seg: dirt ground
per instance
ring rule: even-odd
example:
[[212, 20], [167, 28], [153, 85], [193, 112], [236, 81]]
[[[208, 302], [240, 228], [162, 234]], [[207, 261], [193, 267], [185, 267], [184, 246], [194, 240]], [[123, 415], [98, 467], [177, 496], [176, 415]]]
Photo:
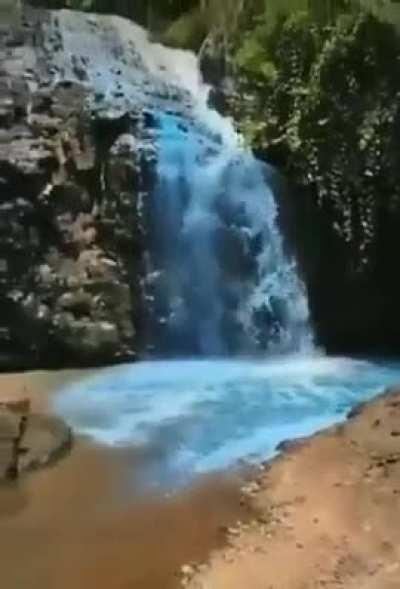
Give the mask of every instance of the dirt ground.
[[247, 486], [245, 491], [261, 515], [251, 524], [239, 525], [229, 530], [228, 546], [213, 553], [207, 567], [193, 575], [194, 567], [188, 570], [183, 584], [191, 589], [315, 589], [319, 588], [372, 589], [400, 589], [400, 392], [393, 392], [380, 398], [346, 423], [298, 444], [294, 444], [268, 467], [256, 482]]

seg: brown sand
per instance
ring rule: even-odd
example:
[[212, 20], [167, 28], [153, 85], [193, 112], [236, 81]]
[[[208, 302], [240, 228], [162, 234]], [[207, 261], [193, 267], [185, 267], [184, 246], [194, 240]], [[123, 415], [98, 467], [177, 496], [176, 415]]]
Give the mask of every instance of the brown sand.
[[[239, 488], [243, 481], [237, 476], [219, 476], [201, 480], [193, 487], [173, 497], [144, 496], [135, 490], [135, 467], [141, 459], [132, 451], [111, 450], [96, 446], [86, 440], [78, 440], [71, 455], [53, 467], [26, 476], [15, 485], [0, 487], [0, 588], [5, 589], [167, 589], [179, 586], [180, 578], [177, 574], [184, 563], [206, 559], [209, 551], [222, 543], [224, 536], [221, 527], [247, 516], [248, 510], [241, 504]], [[0, 397], [22, 397], [28, 395], [33, 399], [33, 410], [45, 410], [49, 394], [65, 380], [79, 378], [82, 372], [66, 372], [0, 376]]]
[[357, 589], [400, 589], [400, 393], [393, 393], [370, 405], [357, 417], [340, 426], [298, 445], [273, 462], [257, 483], [248, 487], [247, 492], [254, 495], [253, 502], [263, 515], [253, 526], [235, 529], [229, 538], [230, 547], [215, 551], [206, 570], [185, 583], [191, 589], [299, 589], [334, 588]]

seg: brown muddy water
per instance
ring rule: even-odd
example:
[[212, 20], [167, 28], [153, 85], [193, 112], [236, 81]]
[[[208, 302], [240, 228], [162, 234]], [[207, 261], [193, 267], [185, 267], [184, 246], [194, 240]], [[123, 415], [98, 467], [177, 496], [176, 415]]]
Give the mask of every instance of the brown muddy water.
[[[0, 589], [172, 589], [180, 586], [179, 570], [183, 564], [207, 559], [209, 552], [224, 542], [224, 527], [250, 516], [247, 507], [241, 504], [240, 488], [244, 475], [229, 473], [202, 478], [190, 487], [172, 495], [144, 494], [136, 484], [135, 475], [145, 457], [132, 450], [117, 450], [96, 445], [87, 439], [80, 438], [76, 442], [71, 454], [52, 467], [24, 476], [18, 483], [0, 487]], [[48, 397], [66, 380], [80, 378], [81, 372], [71, 372], [0, 375], [0, 397], [31, 396], [34, 410], [46, 410]]]

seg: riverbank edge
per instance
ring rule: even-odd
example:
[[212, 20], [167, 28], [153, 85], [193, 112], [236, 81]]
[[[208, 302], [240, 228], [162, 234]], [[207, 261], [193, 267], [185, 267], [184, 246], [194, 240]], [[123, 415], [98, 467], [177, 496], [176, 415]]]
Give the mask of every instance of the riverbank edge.
[[[346, 589], [353, 588], [353, 583], [361, 589], [390, 588], [381, 577], [382, 572], [392, 575], [390, 581], [400, 582], [400, 550], [397, 548], [396, 561], [390, 549], [388, 563], [380, 552], [376, 554], [378, 564], [368, 570], [362, 565], [348, 573], [338, 572], [338, 567], [328, 571], [317, 565], [314, 576], [309, 571], [302, 586], [299, 579], [282, 580], [279, 574], [280, 565], [270, 567], [275, 544], [281, 544], [280, 551], [286, 545], [281, 536], [296, 537], [301, 533], [291, 521], [290, 514], [297, 502], [300, 507], [306, 499], [300, 495], [291, 500], [287, 499], [280, 504], [276, 502], [277, 496], [290, 495], [292, 482], [287, 477], [287, 471], [296, 470], [291, 466], [301, 462], [304, 454], [318, 449], [331, 441], [338, 444], [337, 453], [343, 462], [352, 462], [355, 447], [360, 457], [358, 467], [353, 465], [354, 487], [364, 477], [370, 478], [369, 471], [375, 468], [382, 469], [388, 484], [397, 482], [400, 486], [400, 386], [388, 388], [370, 401], [360, 403], [348, 412], [345, 421], [321, 430], [308, 437], [284, 441], [277, 448], [280, 453], [271, 459], [260, 464], [259, 471], [249, 483], [242, 487], [242, 502], [250, 509], [258, 514], [256, 519], [244, 524], [240, 522], [226, 530], [225, 547], [211, 553], [208, 562], [184, 564], [181, 570], [181, 585], [190, 589], [205, 589], [209, 587], [216, 589], [237, 589], [246, 579], [248, 589], [266, 587], [273, 589], [295, 589], [299, 586], [306, 588], [317, 587], [329, 587], [346, 582]], [[390, 433], [392, 444], [375, 444], [376, 431], [381, 428], [380, 437]], [[345, 488], [353, 483], [346, 480], [339, 480], [334, 484], [337, 489]], [[377, 584], [362, 584], [365, 575], [373, 579], [378, 576]], [[388, 468], [398, 464], [399, 468], [392, 478]], [[394, 493], [400, 510], [400, 489], [394, 489]], [[304, 555], [302, 542], [296, 541], [296, 550]], [[369, 532], [374, 526], [369, 521], [361, 532]], [[345, 538], [345, 543], [356, 544], [356, 537]], [[384, 417], [393, 418], [398, 425], [398, 430], [393, 429], [393, 420], [386, 421]], [[372, 428], [370, 436], [364, 436], [362, 432], [367, 427]], [[282, 554], [283, 561], [290, 562], [290, 554]], [[376, 490], [376, 485], [371, 485], [369, 500]], [[315, 474], [310, 472], [308, 479], [311, 486]], [[331, 509], [328, 495], [326, 501], [327, 512]], [[314, 524], [319, 523], [318, 517], [310, 517]], [[383, 542], [383, 546], [392, 548], [391, 542]], [[366, 475], [362, 468], [369, 462]], [[322, 530], [321, 538], [325, 538], [327, 530]], [[341, 555], [341, 559], [346, 560], [348, 556]], [[243, 573], [248, 568], [249, 576]], [[245, 576], [237, 575], [238, 570]], [[263, 564], [263, 554], [267, 555]], [[389, 536], [393, 530], [387, 530]]]

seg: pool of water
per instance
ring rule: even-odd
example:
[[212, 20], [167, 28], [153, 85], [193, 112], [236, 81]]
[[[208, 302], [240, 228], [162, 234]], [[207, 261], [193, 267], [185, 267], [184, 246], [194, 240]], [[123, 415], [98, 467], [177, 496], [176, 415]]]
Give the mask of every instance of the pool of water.
[[102, 445], [135, 447], [145, 456], [142, 478], [144, 486], [179, 486], [200, 474], [232, 467], [241, 460], [255, 462], [271, 457], [276, 453], [276, 447], [282, 440], [309, 435], [344, 418], [353, 406], [380, 393], [387, 387], [400, 383], [400, 362], [375, 361], [321, 357], [305, 358], [297, 357], [269, 360], [200, 360], [152, 361], [101, 369], [82, 379], [65, 385], [53, 398], [53, 409], [70, 423], [78, 433], [89, 435]]

